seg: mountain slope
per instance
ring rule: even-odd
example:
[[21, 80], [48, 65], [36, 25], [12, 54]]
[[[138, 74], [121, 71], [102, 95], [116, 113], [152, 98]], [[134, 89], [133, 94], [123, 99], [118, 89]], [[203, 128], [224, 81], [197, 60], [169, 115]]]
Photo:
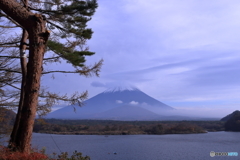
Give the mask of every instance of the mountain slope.
[[236, 131], [240, 132], [240, 111], [236, 110], [238, 111], [235, 111], [229, 115], [227, 116], [220, 120], [226, 121], [224, 126], [226, 131]]
[[222, 118], [221, 121], [227, 121], [236, 115], [240, 114], [240, 111], [237, 110], [232, 113]]
[[[106, 112], [106, 111], [122, 106], [136, 105], [142, 107], [142, 106], [147, 110], [148, 107], [154, 107], [160, 110], [171, 110], [175, 109], [149, 96], [143, 92], [136, 88], [132, 87], [130, 88], [117, 88], [109, 89], [85, 101], [83, 107], [74, 106], [68, 106], [53, 112], [47, 115], [46, 118], [52, 118], [73, 119], [90, 119], [95, 115]], [[74, 113], [73, 108], [74, 107], [76, 108], [76, 113]]]
[[113, 106], [120, 106], [130, 104], [147, 105], [156, 106], [162, 109], [173, 109], [173, 108], [153, 98], [149, 96], [143, 92], [135, 88], [136, 89], [128, 90], [130, 89], [122, 90], [107, 90], [93, 97], [85, 102], [86, 105], [94, 105], [98, 106], [102, 104], [104, 104], [104, 107]]
[[103, 112], [93, 116], [93, 119], [110, 120], [156, 120], [160, 119], [160, 115], [159, 115], [148, 110], [140, 107], [139, 106], [131, 105], [126, 105], [118, 107], [109, 110], [105, 112]]

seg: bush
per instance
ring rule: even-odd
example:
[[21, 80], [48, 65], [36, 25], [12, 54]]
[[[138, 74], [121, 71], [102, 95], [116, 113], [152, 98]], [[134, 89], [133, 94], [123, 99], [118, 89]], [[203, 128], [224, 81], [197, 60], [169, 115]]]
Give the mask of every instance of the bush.
[[36, 152], [32, 152], [29, 154], [18, 152], [13, 152], [9, 149], [5, 147], [1, 146], [0, 147], [0, 160], [47, 160], [48, 158], [47, 156], [41, 153]]
[[82, 158], [82, 153], [78, 152], [75, 150], [76, 151], [72, 153], [74, 154], [69, 158], [68, 157], [68, 153], [67, 152], [63, 152], [61, 153], [63, 154], [59, 155], [58, 156], [59, 159], [57, 160], [90, 160], [90, 157], [89, 156], [83, 157]]
[[[31, 152], [30, 154], [18, 152], [14, 152], [10, 150], [10, 149], [3, 146], [0, 146], [0, 160], [90, 160], [90, 156], [82, 157], [82, 153], [75, 151], [69, 159], [68, 154], [67, 152], [63, 152], [59, 155], [57, 157], [59, 158], [51, 158], [44, 154], [45, 150], [44, 149], [41, 151], [36, 151], [36, 150]], [[52, 154], [55, 155], [57, 154]]]

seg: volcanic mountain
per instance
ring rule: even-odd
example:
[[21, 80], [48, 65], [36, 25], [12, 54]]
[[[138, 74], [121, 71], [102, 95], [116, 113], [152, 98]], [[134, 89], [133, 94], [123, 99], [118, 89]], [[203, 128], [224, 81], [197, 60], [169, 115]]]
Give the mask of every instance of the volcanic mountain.
[[[47, 115], [46, 118], [69, 119], [106, 119], [129, 120], [137, 120], [158, 119], [158, 115], [148, 109], [153, 108], [163, 111], [173, 110], [174, 108], [171, 107], [149, 96], [135, 87], [131, 87], [125, 88], [121, 87], [117, 87], [112, 89], [108, 89], [105, 91], [85, 101], [83, 107], [73, 106], [67, 106], [61, 109], [55, 111]], [[76, 111], [75, 113], [73, 107], [75, 107]]]

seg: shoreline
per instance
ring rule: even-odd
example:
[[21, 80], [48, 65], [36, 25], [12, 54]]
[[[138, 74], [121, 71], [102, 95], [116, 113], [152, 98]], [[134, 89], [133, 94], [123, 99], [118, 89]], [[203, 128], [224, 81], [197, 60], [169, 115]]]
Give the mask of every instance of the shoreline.
[[100, 121], [78, 120], [67, 120], [51, 119], [49, 120], [45, 120], [42, 122], [36, 121], [33, 132], [38, 133], [54, 134], [65, 135], [153, 135], [176, 134], [191, 134], [204, 133], [218, 131], [224, 131], [224, 123], [220, 121], [161, 121], [104, 121]]
[[[126, 131], [120, 132], [112, 131], [114, 132], [109, 131], [111, 132], [107, 131], [109, 132], [33, 132], [35, 133], [48, 134], [65, 135], [106, 135], [104, 136], [113, 135], [159, 135], [176, 134], [195, 134], [208, 133], [209, 131], [192, 132], [179, 132], [169, 133], [155, 134], [143, 132], [130, 132]], [[216, 130], [215, 132], [217, 132]]]

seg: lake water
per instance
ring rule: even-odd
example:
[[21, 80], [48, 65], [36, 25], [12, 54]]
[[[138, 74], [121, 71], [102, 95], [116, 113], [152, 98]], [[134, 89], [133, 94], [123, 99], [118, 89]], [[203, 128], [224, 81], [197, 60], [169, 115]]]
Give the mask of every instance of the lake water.
[[[112, 135], [108, 136], [100, 135], [56, 135], [33, 133], [32, 145], [40, 149], [46, 146], [47, 153], [51, 153], [56, 152], [56, 153], [65, 152], [71, 153], [76, 150], [83, 153], [83, 155], [87, 155], [91, 157], [91, 160], [187, 160], [228, 159], [240, 159], [240, 132], [211, 132], [203, 134], [184, 134], [162, 135]], [[221, 156], [210, 157], [210, 151], [219, 152], [238, 152], [238, 156]]]
[[[108, 136], [100, 135], [61, 135], [45, 134], [33, 133], [32, 146], [39, 149], [46, 148], [46, 154], [65, 152], [71, 153], [76, 150], [83, 153], [83, 155], [87, 155], [91, 157], [91, 160], [200, 160], [227, 159], [240, 160], [240, 132], [211, 132], [203, 134], [184, 134], [162, 135], [112, 135]], [[219, 152], [237, 152], [239, 156], [220, 156], [210, 157], [210, 151]], [[7, 137], [0, 139], [0, 143], [3, 144], [3, 140]]]

